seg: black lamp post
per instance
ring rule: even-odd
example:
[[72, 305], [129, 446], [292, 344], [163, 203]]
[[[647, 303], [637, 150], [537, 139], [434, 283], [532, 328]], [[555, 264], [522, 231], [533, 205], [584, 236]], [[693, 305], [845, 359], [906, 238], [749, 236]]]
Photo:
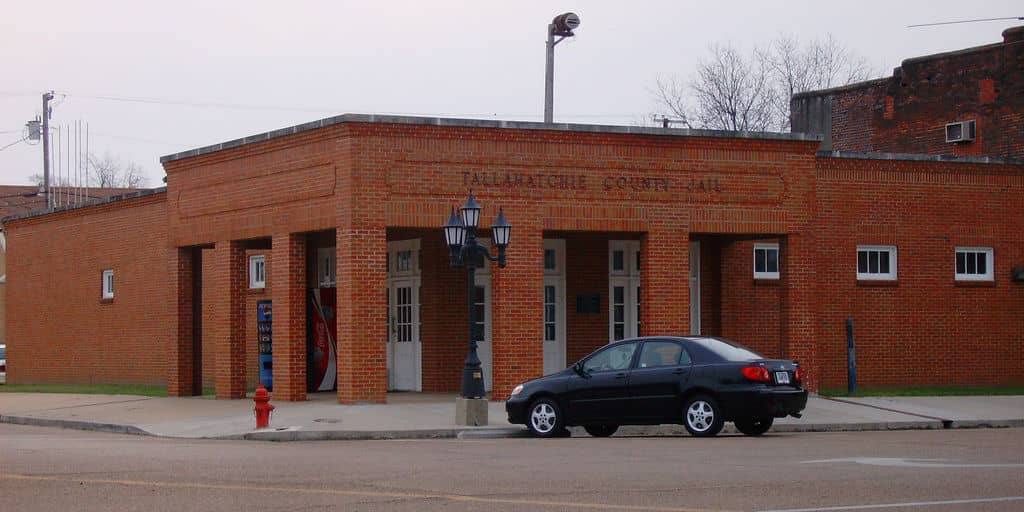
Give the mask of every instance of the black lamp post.
[[468, 296], [469, 350], [463, 371], [461, 394], [463, 398], [483, 398], [485, 394], [483, 372], [477, 352], [478, 345], [474, 333], [474, 319], [475, 271], [481, 260], [497, 261], [500, 269], [506, 266], [505, 251], [510, 239], [511, 226], [505, 218], [501, 209], [496, 219], [492, 224], [493, 240], [498, 249], [498, 256], [492, 256], [488, 248], [478, 244], [476, 233], [479, 222], [481, 208], [471, 194], [461, 209], [462, 216], [457, 215], [454, 208], [448, 220], [443, 226], [446, 242], [449, 248], [451, 265], [456, 268], [465, 265], [468, 272]]

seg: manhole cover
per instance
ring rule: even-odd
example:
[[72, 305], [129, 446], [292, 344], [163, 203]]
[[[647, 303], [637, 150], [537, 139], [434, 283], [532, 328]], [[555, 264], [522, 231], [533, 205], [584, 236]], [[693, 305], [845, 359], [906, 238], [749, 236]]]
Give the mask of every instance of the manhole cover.
[[315, 422], [333, 424], [340, 423], [342, 420], [338, 418], [319, 418], [312, 420]]

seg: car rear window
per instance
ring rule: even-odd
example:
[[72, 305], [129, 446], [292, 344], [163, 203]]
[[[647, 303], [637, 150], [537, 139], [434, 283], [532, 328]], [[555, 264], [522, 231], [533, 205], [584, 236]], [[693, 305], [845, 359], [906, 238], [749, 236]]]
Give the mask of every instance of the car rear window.
[[763, 356], [753, 351], [742, 345], [728, 340], [711, 338], [695, 338], [690, 340], [727, 361], [748, 361], [752, 360], [765, 359]]

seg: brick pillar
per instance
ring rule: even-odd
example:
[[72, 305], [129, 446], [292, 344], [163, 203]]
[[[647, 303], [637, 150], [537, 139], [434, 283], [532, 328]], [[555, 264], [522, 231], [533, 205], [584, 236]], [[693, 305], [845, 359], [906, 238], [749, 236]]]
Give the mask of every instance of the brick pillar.
[[345, 404], [364, 402], [385, 403], [387, 387], [386, 333], [386, 230], [362, 227], [348, 228], [339, 227], [336, 232], [337, 268], [337, 321], [336, 326], [338, 382], [338, 402]]
[[[527, 217], [530, 212], [537, 212], [541, 209], [521, 206], [513, 209], [506, 208], [505, 215], [513, 225], [512, 238], [507, 251], [507, 268], [492, 267], [492, 400], [506, 400], [513, 386], [524, 381], [541, 376], [543, 371], [543, 234], [540, 220]], [[486, 237], [488, 232], [480, 230]]]
[[246, 392], [245, 342], [250, 341], [247, 336], [245, 322], [245, 291], [247, 267], [242, 243], [233, 241], [219, 241], [210, 252], [211, 259], [210, 272], [205, 284], [209, 287], [211, 303], [205, 306], [210, 312], [208, 329], [203, 333], [209, 335], [214, 349], [215, 367], [215, 389], [217, 398], [245, 398]]
[[689, 271], [689, 234], [684, 226], [658, 226], [651, 229], [641, 242], [641, 335], [689, 335], [690, 298]]
[[169, 396], [191, 396], [196, 393], [193, 384], [194, 370], [193, 311], [194, 289], [193, 285], [195, 261], [192, 249], [173, 247], [169, 249], [168, 260], [171, 289], [170, 301], [172, 318], [170, 322], [172, 343], [168, 352], [168, 364], [167, 387]]
[[805, 372], [805, 386], [809, 389], [817, 391], [820, 372], [817, 354], [817, 319], [815, 286], [816, 272], [815, 247], [813, 237], [808, 234], [797, 234], [780, 238], [780, 270], [781, 304], [780, 324], [783, 352], [782, 357], [798, 361]]
[[272, 283], [273, 317], [273, 369], [274, 399], [290, 401], [301, 401], [306, 399], [306, 374], [307, 370], [306, 351], [306, 243], [303, 235], [283, 233], [273, 236], [271, 266], [269, 274]]

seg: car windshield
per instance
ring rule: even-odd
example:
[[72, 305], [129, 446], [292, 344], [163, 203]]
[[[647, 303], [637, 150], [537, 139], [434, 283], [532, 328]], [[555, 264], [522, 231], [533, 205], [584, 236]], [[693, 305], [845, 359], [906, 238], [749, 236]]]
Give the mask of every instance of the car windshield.
[[694, 338], [690, 340], [700, 345], [717, 355], [728, 361], [748, 361], [752, 360], [765, 359], [763, 356], [737, 343], [722, 339], [708, 338]]

